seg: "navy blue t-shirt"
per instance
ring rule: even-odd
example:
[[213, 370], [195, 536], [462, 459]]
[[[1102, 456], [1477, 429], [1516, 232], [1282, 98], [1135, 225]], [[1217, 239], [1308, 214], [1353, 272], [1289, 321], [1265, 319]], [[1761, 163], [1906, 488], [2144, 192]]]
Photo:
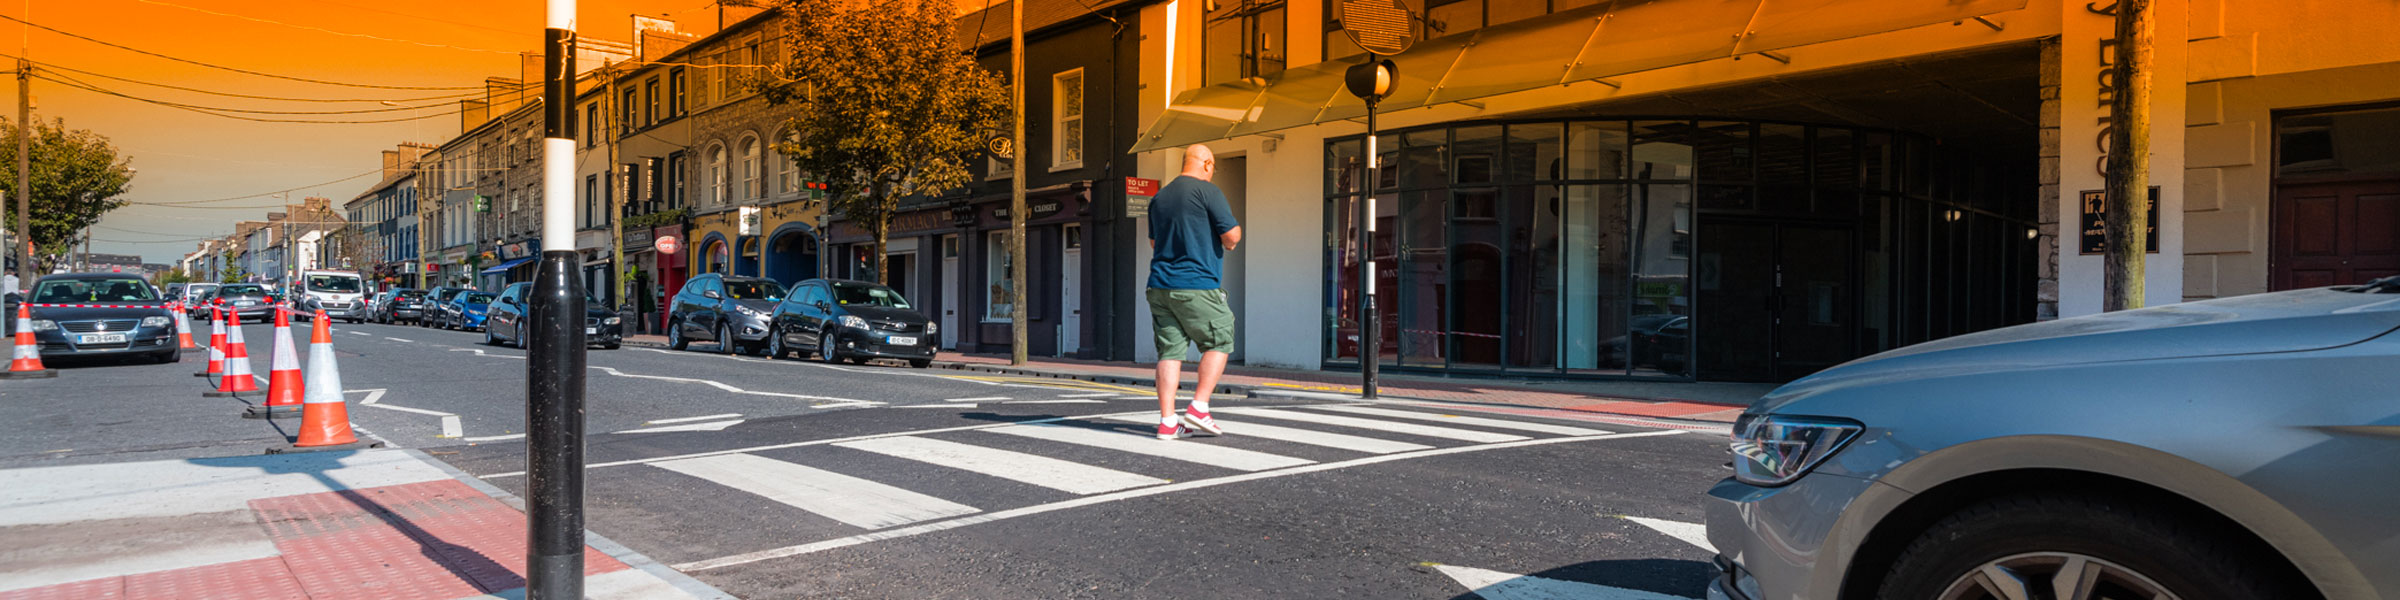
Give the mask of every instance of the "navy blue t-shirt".
[[1218, 237], [1239, 225], [1232, 216], [1227, 199], [1213, 183], [1188, 176], [1179, 176], [1161, 189], [1149, 206], [1149, 236], [1155, 246], [1147, 287], [1155, 289], [1188, 290], [1212, 290], [1221, 288], [1222, 257], [1225, 251]]

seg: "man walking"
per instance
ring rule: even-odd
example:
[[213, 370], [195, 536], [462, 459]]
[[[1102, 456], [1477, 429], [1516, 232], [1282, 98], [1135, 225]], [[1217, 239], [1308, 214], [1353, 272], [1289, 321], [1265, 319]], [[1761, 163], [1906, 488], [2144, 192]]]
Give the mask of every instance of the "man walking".
[[[1209, 414], [1209, 397], [1223, 371], [1234, 344], [1234, 319], [1221, 288], [1223, 254], [1238, 246], [1242, 233], [1221, 190], [1211, 183], [1216, 164], [1211, 150], [1203, 144], [1187, 147], [1180, 176], [1163, 187], [1149, 204], [1149, 234], [1154, 250], [1145, 296], [1153, 316], [1155, 343], [1158, 354], [1156, 382], [1161, 414], [1157, 436], [1162, 440], [1173, 440], [1191, 433], [1224, 434]], [[1182, 364], [1189, 345], [1198, 345], [1201, 351], [1198, 384], [1193, 400], [1180, 420], [1174, 411]]]

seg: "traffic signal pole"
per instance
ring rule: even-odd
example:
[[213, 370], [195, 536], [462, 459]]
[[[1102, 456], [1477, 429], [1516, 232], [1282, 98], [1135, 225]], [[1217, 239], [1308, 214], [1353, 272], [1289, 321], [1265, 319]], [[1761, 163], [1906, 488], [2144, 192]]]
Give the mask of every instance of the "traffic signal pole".
[[542, 225], [544, 249], [528, 301], [531, 327], [524, 332], [529, 344], [527, 367], [527, 453], [528, 531], [527, 598], [531, 600], [583, 599], [584, 493], [585, 292], [576, 273], [580, 258], [574, 249], [573, 126], [575, 19], [576, 0], [547, 0], [545, 58]]

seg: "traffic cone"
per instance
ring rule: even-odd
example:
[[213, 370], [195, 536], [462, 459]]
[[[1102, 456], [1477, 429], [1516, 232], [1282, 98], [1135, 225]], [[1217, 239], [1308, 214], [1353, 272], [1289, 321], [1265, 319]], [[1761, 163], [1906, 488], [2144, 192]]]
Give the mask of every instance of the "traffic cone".
[[278, 307], [275, 313], [275, 338], [266, 403], [246, 407], [243, 417], [268, 419], [300, 416], [304, 392], [304, 383], [291, 337], [288, 312]]
[[188, 352], [200, 349], [193, 341], [191, 335], [191, 327], [182, 303], [178, 302], [170, 305], [175, 323], [178, 340], [179, 351]]
[[203, 377], [222, 374], [225, 349], [226, 334], [223, 319], [223, 310], [212, 305], [209, 309], [212, 319], [212, 331], [208, 348], [209, 358], [208, 364], [203, 370], [196, 372], [194, 376]]
[[243, 338], [238, 313], [234, 313], [228, 327], [224, 372], [221, 376], [218, 391], [204, 392], [203, 397], [236, 397], [244, 393], [254, 393], [259, 391]]
[[309, 362], [306, 372], [306, 399], [303, 404], [303, 415], [296, 442], [292, 446], [268, 448], [266, 452], [270, 454], [281, 453], [363, 449], [383, 446], [380, 442], [362, 442], [354, 435], [347, 414], [335, 353], [331, 343], [330, 328], [323, 311], [319, 310], [314, 314]]
[[8, 371], [0, 374], [0, 379], [27, 379], [56, 377], [57, 371], [46, 368], [40, 360], [40, 347], [32, 327], [30, 307], [21, 302], [15, 324], [13, 342], [12, 359]]

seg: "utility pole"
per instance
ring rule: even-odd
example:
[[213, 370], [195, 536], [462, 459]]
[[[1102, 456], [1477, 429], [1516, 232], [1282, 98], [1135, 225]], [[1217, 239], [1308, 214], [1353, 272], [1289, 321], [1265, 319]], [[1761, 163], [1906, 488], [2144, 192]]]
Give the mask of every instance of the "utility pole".
[[1010, 280], [1011, 326], [1011, 365], [1022, 366], [1028, 362], [1028, 320], [1025, 288], [1028, 284], [1025, 248], [1027, 197], [1027, 178], [1030, 174], [1028, 152], [1025, 141], [1026, 111], [1024, 96], [1026, 81], [1024, 53], [1023, 0], [1012, 0], [1011, 77], [1012, 81], [1013, 131], [1011, 142], [1012, 158], [1010, 220], [1010, 231], [1007, 241]]
[[2152, 89], [2155, 20], [2150, 0], [2118, 0], [2115, 13], [2115, 61], [2112, 78], [2117, 88], [2109, 106], [2113, 117], [2106, 163], [2107, 177], [2104, 219], [2107, 234], [2105, 252], [2104, 311], [2138, 309], [2145, 305], [2146, 258], [2149, 223], [2148, 180], [2150, 124], [2149, 106]]
[[[626, 174], [620, 171], [616, 129], [604, 125], [609, 119], [616, 118], [618, 108], [613, 104], [617, 91], [617, 69], [623, 65], [602, 66], [607, 75], [607, 82], [601, 94], [601, 117], [591, 124], [593, 131], [583, 132], [607, 146], [607, 160], [606, 165], [610, 198], [608, 217], [611, 223], [612, 249], [610, 265], [613, 288], [611, 296], [612, 314], [621, 314], [627, 305], [631, 278], [627, 276], [623, 223], [629, 189]], [[620, 321], [630, 333], [632, 318]]]
[[16, 71], [20, 102], [17, 124], [17, 140], [16, 219], [15, 238], [19, 258], [17, 274], [20, 288], [29, 289], [37, 275], [33, 270], [33, 243], [29, 235], [30, 209], [30, 77], [33, 67], [29, 60], [21, 57]]
[[526, 571], [528, 600], [579, 600], [583, 599], [584, 502], [584, 427], [586, 355], [585, 292], [577, 273], [579, 262], [574, 239], [574, 63], [576, 0], [547, 0], [544, 66], [542, 166], [542, 258], [528, 298], [530, 327], [523, 332], [530, 345], [527, 356], [527, 447], [528, 547]]

